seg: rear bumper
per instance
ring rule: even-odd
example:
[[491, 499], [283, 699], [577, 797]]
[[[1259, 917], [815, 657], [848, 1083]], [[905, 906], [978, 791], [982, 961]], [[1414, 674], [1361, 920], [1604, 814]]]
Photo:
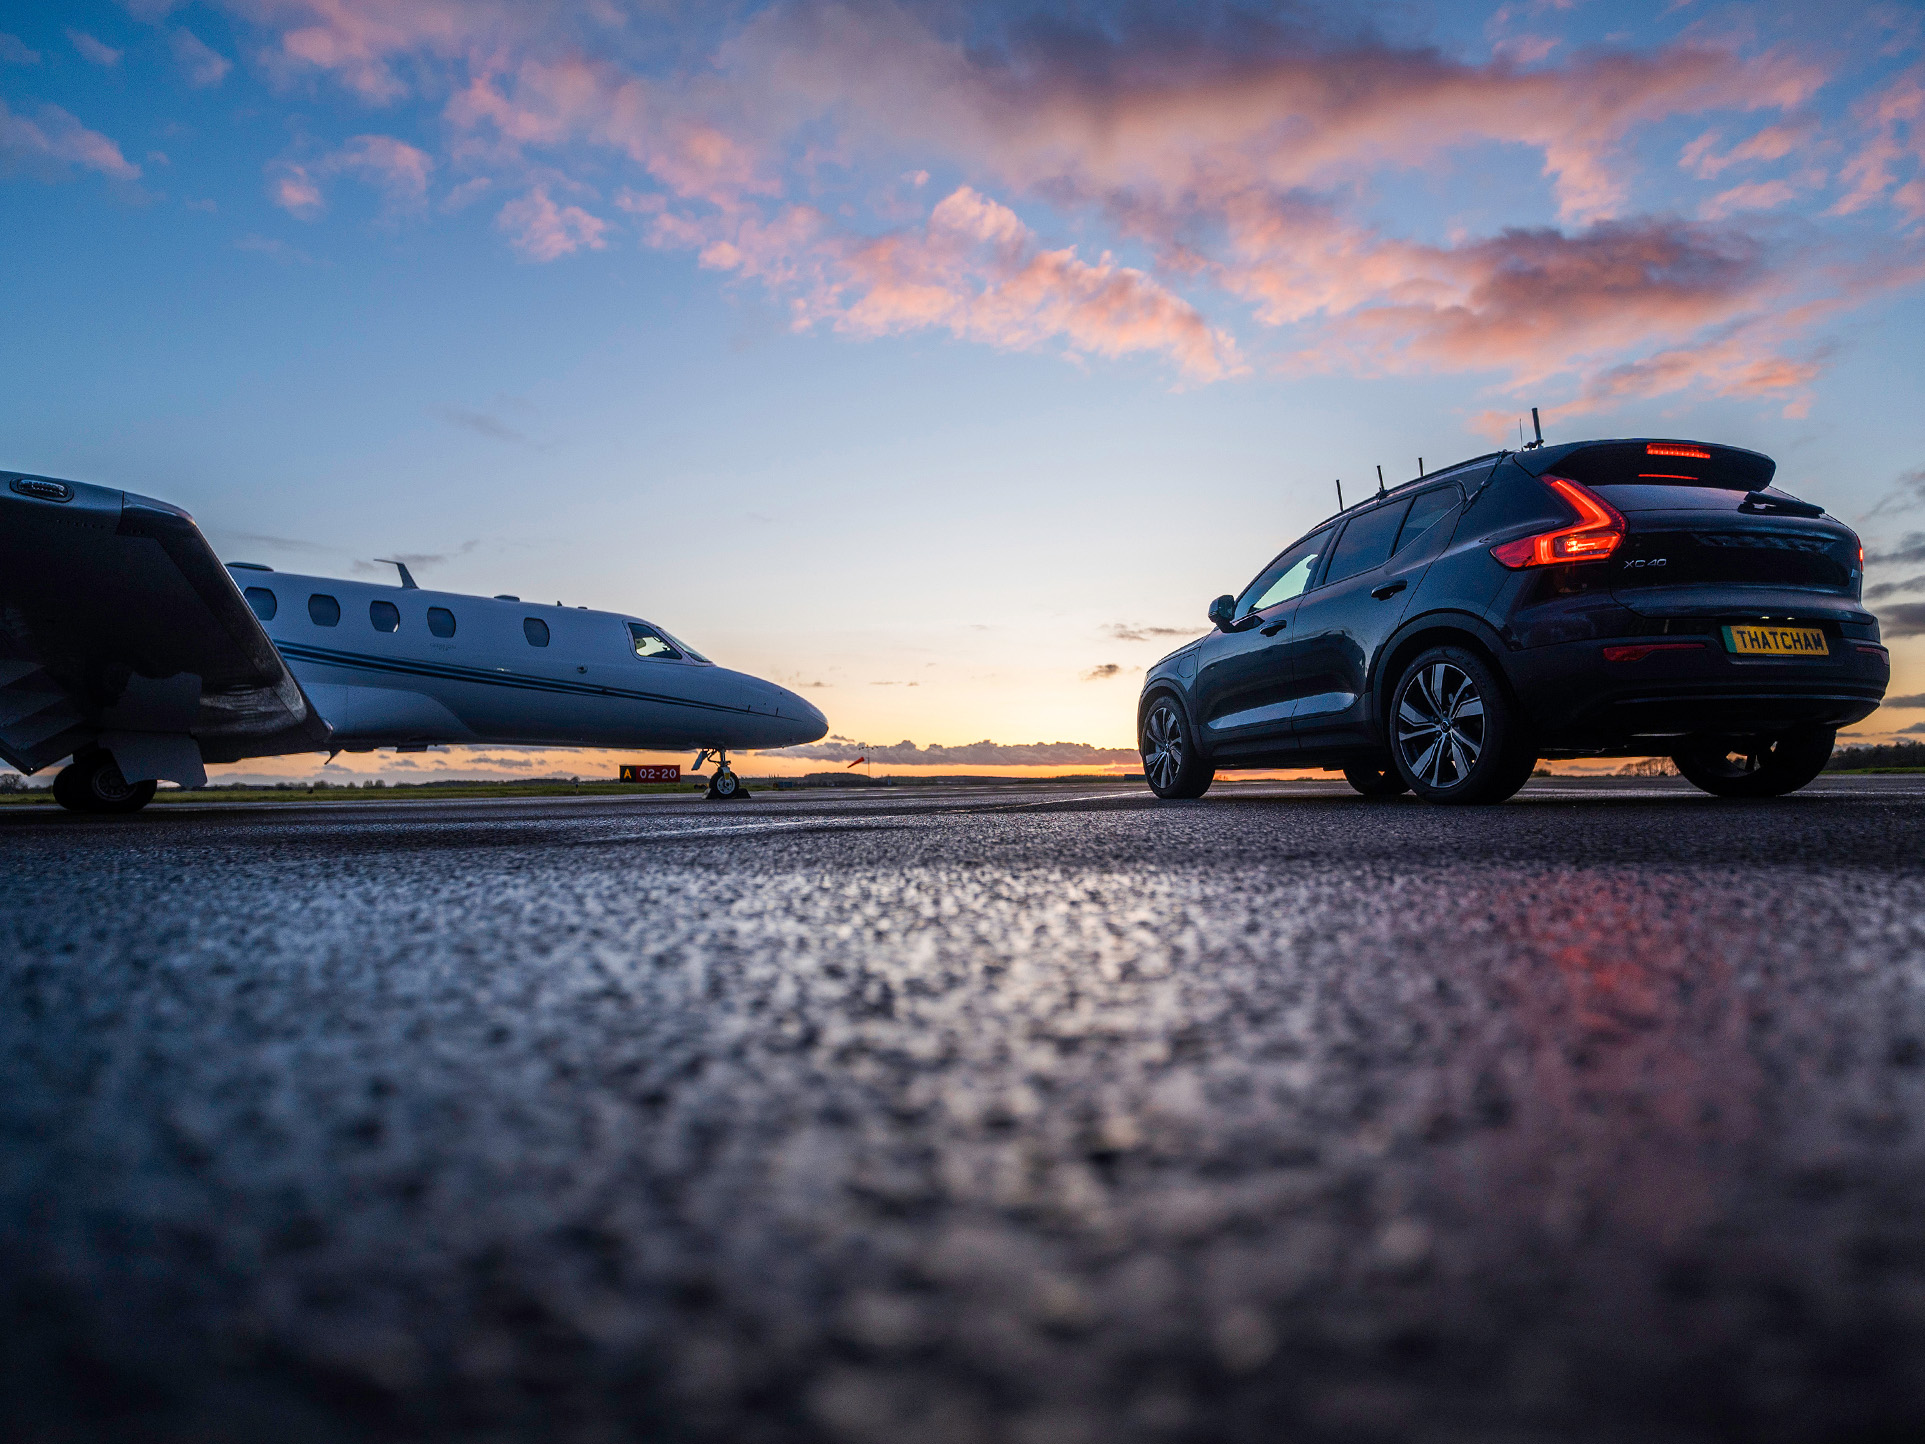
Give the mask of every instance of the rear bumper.
[[[1822, 659], [1743, 659], [1727, 653], [1716, 635], [1705, 638], [1633, 638], [1565, 643], [1510, 653], [1502, 659], [1510, 682], [1543, 747], [1610, 747], [1645, 737], [1658, 738], [1698, 732], [1763, 733], [1804, 726], [1843, 727], [1867, 717], [1882, 700], [1890, 677], [1889, 656], [1881, 646], [1832, 637], [1830, 655]], [[1655, 651], [1631, 660], [1607, 660], [1604, 649], [1632, 642], [1705, 641], [1699, 649]]]

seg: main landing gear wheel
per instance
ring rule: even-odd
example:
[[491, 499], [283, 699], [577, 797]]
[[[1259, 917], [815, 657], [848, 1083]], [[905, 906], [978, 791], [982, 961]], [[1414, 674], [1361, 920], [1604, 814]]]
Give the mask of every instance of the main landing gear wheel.
[[1410, 785], [1397, 770], [1389, 758], [1385, 757], [1379, 762], [1354, 762], [1343, 767], [1343, 775], [1350, 786], [1358, 793], [1367, 798], [1386, 798], [1400, 795], [1410, 790]]
[[1400, 775], [1421, 798], [1441, 804], [1472, 805], [1502, 802], [1521, 788], [1536, 764], [1535, 749], [1516, 707], [1508, 700], [1493, 669], [1478, 655], [1461, 647], [1441, 646], [1423, 653], [1410, 664], [1396, 686], [1392, 711], [1393, 759]]
[[53, 789], [56, 801], [70, 810], [89, 813], [122, 814], [136, 812], [148, 804], [156, 793], [156, 783], [152, 780], [128, 783], [109, 752], [95, 751], [78, 755], [56, 777]]
[[1192, 799], [1204, 795], [1214, 779], [1214, 770], [1204, 760], [1180, 706], [1170, 697], [1162, 694], [1152, 704], [1143, 721], [1140, 749], [1149, 786], [1158, 797], [1168, 799]]
[[1770, 798], [1784, 795], [1806, 786], [1820, 774], [1831, 756], [1836, 734], [1830, 729], [1812, 729], [1779, 737], [1695, 740], [1672, 757], [1681, 774], [1700, 790], [1725, 798]]

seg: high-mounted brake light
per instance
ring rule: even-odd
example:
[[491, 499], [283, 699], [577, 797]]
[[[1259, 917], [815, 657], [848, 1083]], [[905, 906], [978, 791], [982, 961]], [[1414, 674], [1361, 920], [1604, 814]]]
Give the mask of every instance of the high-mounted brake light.
[[1711, 453], [1704, 448], [1660, 443], [1647, 443], [1646, 448], [1647, 455], [1689, 458], [1707, 460], [1712, 459]]
[[1594, 492], [1567, 478], [1548, 476], [1541, 478], [1578, 512], [1579, 522], [1570, 526], [1505, 543], [1490, 549], [1492, 555], [1506, 567], [1516, 569], [1561, 563], [1605, 559], [1612, 555], [1622, 541], [1627, 526], [1623, 515]]

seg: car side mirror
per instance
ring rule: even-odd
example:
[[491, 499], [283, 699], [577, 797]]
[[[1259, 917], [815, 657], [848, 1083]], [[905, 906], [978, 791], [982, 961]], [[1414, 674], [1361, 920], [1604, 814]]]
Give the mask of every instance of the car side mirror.
[[1229, 632], [1233, 630], [1234, 596], [1226, 594], [1218, 597], [1210, 603], [1207, 616], [1220, 631]]

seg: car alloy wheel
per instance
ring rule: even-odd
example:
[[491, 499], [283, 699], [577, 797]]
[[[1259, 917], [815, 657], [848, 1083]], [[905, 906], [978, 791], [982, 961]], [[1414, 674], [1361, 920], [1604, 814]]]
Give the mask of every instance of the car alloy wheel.
[[1399, 775], [1425, 800], [1448, 805], [1475, 805], [1501, 802], [1520, 790], [1536, 763], [1536, 749], [1525, 720], [1511, 700], [1491, 662], [1462, 645], [1442, 645], [1413, 659], [1396, 686], [1390, 720], [1392, 755]]
[[1436, 661], [1410, 676], [1397, 703], [1395, 726], [1397, 742], [1407, 773], [1431, 788], [1442, 790], [1460, 786], [1469, 776], [1488, 743], [1485, 702], [1472, 676], [1450, 662]]
[[1173, 789], [1182, 770], [1185, 754], [1181, 722], [1170, 702], [1162, 701], [1153, 708], [1144, 726], [1143, 756], [1147, 778], [1160, 793]]
[[1214, 769], [1201, 753], [1177, 700], [1166, 693], [1156, 696], [1143, 720], [1140, 743], [1145, 779], [1158, 797], [1168, 799], [1196, 799], [1206, 793], [1214, 778]]

